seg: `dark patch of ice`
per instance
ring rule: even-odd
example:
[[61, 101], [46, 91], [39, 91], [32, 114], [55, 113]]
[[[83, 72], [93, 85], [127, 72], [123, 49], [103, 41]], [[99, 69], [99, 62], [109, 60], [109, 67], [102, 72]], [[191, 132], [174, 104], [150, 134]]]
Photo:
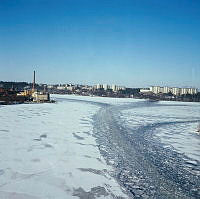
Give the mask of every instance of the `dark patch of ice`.
[[92, 134], [88, 132], [82, 132], [85, 134], [89, 136]]
[[90, 192], [89, 190], [88, 192], [83, 189], [84, 188], [79, 187], [78, 189], [74, 189], [73, 194], [73, 196], [76, 196], [80, 198], [81, 199], [94, 199], [98, 197], [105, 197], [109, 195], [109, 194], [105, 188], [100, 186], [95, 187], [91, 188]]
[[42, 134], [41, 136], [40, 134], [40, 138], [47, 138], [47, 135], [46, 134]]
[[44, 146], [48, 148], [52, 148], [54, 147], [50, 144], [45, 144]]
[[101, 162], [103, 161], [99, 158], [95, 158], [100, 162]]
[[0, 175], [3, 175], [5, 172], [3, 169], [0, 169]]
[[3, 132], [9, 132], [9, 130], [7, 130], [1, 129], [0, 131]]
[[85, 155], [83, 156], [87, 158], [93, 158], [91, 156]]
[[79, 136], [75, 133], [73, 133], [73, 136], [78, 139], [80, 140], [84, 140], [84, 138], [80, 136]]
[[40, 162], [40, 159], [37, 158], [35, 159], [30, 160], [33, 162]]
[[93, 173], [97, 175], [101, 175], [105, 177], [108, 177], [104, 174], [108, 172], [107, 171], [106, 169], [102, 170], [100, 170], [89, 168], [78, 168], [80, 171]]
[[193, 166], [197, 166], [197, 164], [198, 164], [196, 160], [189, 160], [185, 162], [187, 163], [185, 164]]
[[37, 141], [41, 141], [41, 138], [35, 138], [32, 140]]
[[79, 142], [75, 142], [78, 144], [84, 146], [90, 146], [97, 147], [97, 145], [91, 144], [84, 144]]

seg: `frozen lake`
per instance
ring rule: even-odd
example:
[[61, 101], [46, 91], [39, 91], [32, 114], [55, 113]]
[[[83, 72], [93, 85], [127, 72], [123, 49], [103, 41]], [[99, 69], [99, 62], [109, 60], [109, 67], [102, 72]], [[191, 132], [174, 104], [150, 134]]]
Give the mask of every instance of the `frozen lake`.
[[149, 102], [142, 100], [93, 97], [54, 95], [53, 97], [57, 100], [57, 104], [27, 104], [7, 106], [0, 106], [0, 199], [50, 199], [79, 198], [84, 199], [103, 198], [200, 198], [200, 136], [195, 133], [200, 117], [200, 105], [196, 103], [166, 102]]

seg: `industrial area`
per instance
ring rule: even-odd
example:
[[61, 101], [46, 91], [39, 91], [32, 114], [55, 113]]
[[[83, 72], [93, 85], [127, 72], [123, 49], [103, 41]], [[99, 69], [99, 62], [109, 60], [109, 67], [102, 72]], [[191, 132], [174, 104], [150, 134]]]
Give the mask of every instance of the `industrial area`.
[[46, 91], [46, 87], [44, 85], [43, 91], [40, 87], [39, 91], [36, 87], [36, 73], [34, 70], [33, 75], [33, 82], [31, 86], [27, 87], [25, 87], [23, 91], [12, 86], [12, 88], [5, 88], [0, 87], [0, 104], [3, 105], [17, 104], [26, 103], [40, 103], [55, 102], [52, 100], [50, 100], [50, 96], [49, 92]]

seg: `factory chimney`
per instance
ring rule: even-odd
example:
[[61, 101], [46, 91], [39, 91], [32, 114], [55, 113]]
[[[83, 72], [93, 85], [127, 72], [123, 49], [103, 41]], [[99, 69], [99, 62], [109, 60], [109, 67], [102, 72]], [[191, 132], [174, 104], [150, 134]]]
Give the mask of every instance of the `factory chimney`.
[[33, 83], [32, 90], [34, 93], [35, 89], [35, 72], [34, 70]]

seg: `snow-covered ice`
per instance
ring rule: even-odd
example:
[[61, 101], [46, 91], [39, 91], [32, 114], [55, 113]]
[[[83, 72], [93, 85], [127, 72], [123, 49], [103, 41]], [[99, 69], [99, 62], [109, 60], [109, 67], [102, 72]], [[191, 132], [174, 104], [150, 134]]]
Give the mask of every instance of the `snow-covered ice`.
[[[200, 119], [200, 107], [198, 103], [169, 102], [149, 102], [144, 100], [95, 97], [88, 97], [68, 95], [52, 95], [58, 102], [54, 104], [26, 104], [6, 106], [0, 106], [0, 199], [62, 199], [79, 198], [83, 199], [92, 198], [120, 198], [141, 197], [145, 198], [176, 197], [190, 198], [200, 195], [197, 188], [198, 184], [200, 149], [200, 136], [196, 134], [196, 127]], [[182, 160], [179, 152], [189, 159]], [[195, 167], [184, 167], [185, 162]], [[178, 153], [174, 153], [164, 147], [169, 147]]]
[[73, 198], [94, 198], [98, 196], [101, 198], [112, 198], [116, 196], [128, 197], [122, 191], [116, 180], [111, 177], [112, 168], [106, 164], [98, 149], [95, 139], [92, 135], [92, 116], [98, 111], [99, 107], [91, 104], [61, 100], [55, 104], [28, 104], [5, 106], [0, 106], [0, 199], [8, 198], [17, 199], [41, 199], [52, 198], [56, 199]]
[[190, 157], [200, 161], [200, 136], [196, 132], [198, 124], [200, 121], [200, 103], [182, 102], [166, 102], [160, 101], [162, 102], [155, 103], [155, 106], [147, 106], [125, 110], [123, 110], [121, 118], [123, 118], [129, 126], [136, 129], [142, 126], [148, 126], [150, 130], [152, 126], [155, 136], [167, 145], [170, 145], [174, 147], [174, 149]]

